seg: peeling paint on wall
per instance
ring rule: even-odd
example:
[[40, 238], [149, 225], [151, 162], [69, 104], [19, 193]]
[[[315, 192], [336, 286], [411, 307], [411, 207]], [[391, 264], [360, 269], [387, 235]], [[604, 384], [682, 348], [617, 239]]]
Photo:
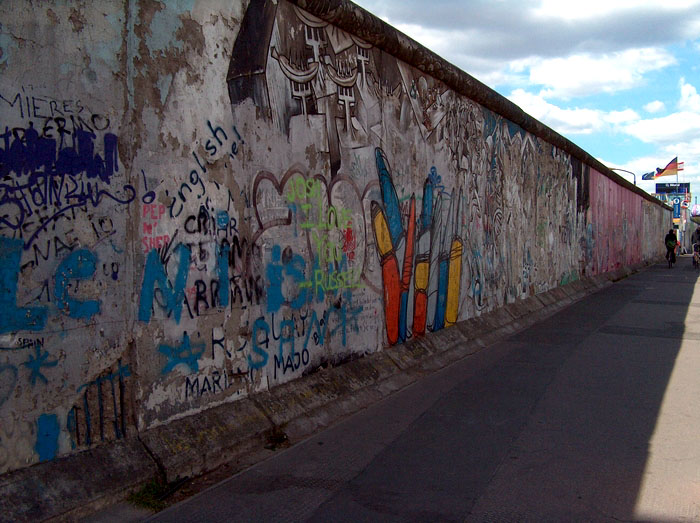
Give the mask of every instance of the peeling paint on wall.
[[300, 377], [324, 365], [362, 356], [581, 278], [654, 259], [669, 218], [667, 210], [626, 189], [568, 153], [461, 94], [417, 68], [283, 0], [157, 2], [133, 0], [121, 6], [102, 3], [81, 8], [42, 5], [39, 23], [29, 15], [9, 16], [13, 2], [0, 3], [0, 19], [13, 21], [0, 30], [0, 307], [0, 473], [121, 438]]

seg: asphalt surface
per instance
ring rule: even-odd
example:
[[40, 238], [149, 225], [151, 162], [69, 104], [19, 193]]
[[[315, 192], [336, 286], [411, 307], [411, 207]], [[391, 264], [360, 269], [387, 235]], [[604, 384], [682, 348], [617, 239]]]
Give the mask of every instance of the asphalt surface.
[[423, 379], [367, 409], [184, 502], [153, 516], [150, 521], [671, 521], [700, 521], [700, 298], [698, 276], [689, 257], [682, 257], [672, 270], [661, 264], [618, 282], [522, 332]]

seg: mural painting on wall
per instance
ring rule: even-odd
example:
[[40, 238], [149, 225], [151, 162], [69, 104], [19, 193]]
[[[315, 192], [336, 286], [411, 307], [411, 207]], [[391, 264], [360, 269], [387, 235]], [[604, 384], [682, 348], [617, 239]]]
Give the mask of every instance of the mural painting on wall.
[[[307, 150], [310, 145], [329, 175], [314, 174], [326, 205], [336, 209], [343, 206], [330, 200], [335, 197], [353, 209], [352, 227], [346, 228], [353, 247], [353, 262], [366, 288], [361, 293], [383, 293], [385, 341], [391, 344], [456, 323], [458, 319], [557, 284], [549, 273], [537, 273], [537, 264], [553, 247], [543, 233], [553, 227], [573, 232], [582, 216], [576, 206], [576, 180], [572, 179], [568, 156], [552, 153], [549, 170], [533, 171], [534, 158], [543, 153], [541, 142], [513, 124], [448, 90], [445, 86], [355, 37], [286, 2], [251, 1], [233, 50], [227, 80], [235, 115], [237, 106], [251, 99], [264, 117], [286, 137], [291, 150]], [[260, 171], [254, 181], [252, 195], [258, 226], [257, 239], [267, 230], [294, 227], [298, 231], [297, 218], [305, 212], [295, 201], [279, 201], [295, 172], [309, 183], [306, 167], [297, 163], [282, 177]], [[561, 245], [568, 258], [558, 260], [555, 269], [568, 274], [576, 253], [568, 245]], [[400, 194], [388, 160], [391, 155], [401, 166]], [[530, 228], [543, 231], [537, 245], [528, 242]], [[313, 263], [335, 261], [325, 253]], [[552, 203], [552, 194], [567, 197]], [[411, 150], [409, 159], [400, 153]]]
[[[175, 190], [144, 178], [144, 185], [170, 196], [166, 205], [156, 202], [152, 191], [140, 214], [144, 259], [137, 318], [143, 326], [157, 327], [160, 339], [149, 357], [160, 372], [149, 375], [155, 390], [179, 383], [177, 400], [167, 400], [181, 410], [183, 404], [196, 407], [224, 395], [235, 397], [265, 384], [263, 380], [280, 381], [299, 376], [334, 338], [344, 347], [351, 329], [358, 329], [355, 318], [360, 307], [353, 303], [352, 290], [363, 286], [356, 268], [351, 210], [328, 204], [325, 181], [293, 166], [279, 183], [271, 173], [260, 171], [251, 185], [236, 191], [240, 178], [227, 179], [228, 186], [212, 180], [212, 162], [228, 155], [232, 168], [240, 151], [246, 149], [246, 137], [235, 125], [229, 129], [207, 120], [202, 141], [209, 157], [200, 157], [193, 151], [192, 169], [183, 182], [175, 182]], [[260, 236], [266, 231], [292, 224], [292, 211], [297, 235], [304, 236], [312, 256], [302, 257], [298, 241], [266, 250]], [[150, 411], [141, 418], [146, 425], [155, 419]], [[282, 217], [274, 217], [279, 204], [283, 210]]]
[[[449, 206], [444, 216], [442, 210], [442, 194], [434, 193], [433, 180], [428, 176], [423, 187], [421, 214], [416, 217], [416, 196], [411, 194], [407, 219], [403, 219], [388, 160], [381, 149], [376, 149], [377, 171], [381, 186], [382, 204], [373, 200], [371, 208], [372, 223], [377, 251], [381, 260], [385, 319], [387, 337], [390, 344], [407, 340], [411, 326], [414, 335], [423, 335], [427, 328], [434, 331], [457, 322], [461, 281], [463, 243], [458, 227], [462, 194], [455, 196], [454, 190], [449, 198]], [[408, 302], [412, 293], [413, 297], [412, 306]], [[414, 283], [413, 294], [411, 288], [412, 275]]]
[[[326, 363], [335, 363], [438, 330], [516, 300], [643, 256], [639, 247], [615, 244], [608, 181], [565, 153], [366, 42], [282, 0], [250, 0], [232, 48], [227, 76], [211, 100], [230, 98], [232, 116], [209, 116], [192, 125], [192, 142], [158, 152], [164, 142], [155, 139], [125, 153], [115, 123], [76, 100], [54, 98], [29, 86], [0, 94], [0, 111], [6, 122], [0, 142], [0, 462], [0, 472], [128, 435], [134, 426], [144, 428], [299, 377]], [[659, 222], [655, 209], [634, 210], [638, 200], [629, 197], [624, 203], [624, 223]], [[174, 157], [171, 164], [132, 165], [149, 156]], [[163, 111], [164, 127], [181, 125], [181, 113]]]

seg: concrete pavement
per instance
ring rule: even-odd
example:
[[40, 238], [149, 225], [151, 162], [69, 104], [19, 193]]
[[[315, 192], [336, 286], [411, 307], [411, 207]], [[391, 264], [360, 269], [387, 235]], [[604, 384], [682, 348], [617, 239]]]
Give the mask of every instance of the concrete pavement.
[[700, 518], [700, 296], [695, 293], [699, 273], [692, 269], [690, 258], [684, 256], [672, 270], [658, 264], [591, 295], [551, 317], [419, 381], [359, 413], [192, 498], [154, 516], [151, 521], [383, 521], [456, 520], [485, 521], [695, 521]]

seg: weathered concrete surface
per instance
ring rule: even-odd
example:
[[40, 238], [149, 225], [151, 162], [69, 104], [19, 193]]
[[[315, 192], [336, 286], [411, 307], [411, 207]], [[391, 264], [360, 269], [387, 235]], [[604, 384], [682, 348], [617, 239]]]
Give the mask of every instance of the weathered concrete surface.
[[692, 268], [690, 257], [684, 257], [672, 271], [662, 263], [609, 286], [472, 356], [420, 380], [358, 414], [158, 515], [150, 521], [476, 521], [639, 521], [672, 522], [697, 521], [700, 517], [700, 380], [699, 324], [700, 320], [700, 273]]
[[136, 438], [129, 438], [45, 463], [39, 464], [3, 475], [0, 481], [0, 521], [6, 522], [19, 521], [39, 521], [63, 515], [69, 519], [73, 516], [88, 513], [99, 507], [125, 499], [127, 494], [146, 482], [159, 476], [158, 467], [144, 447]]
[[[145, 431], [138, 439], [132, 438], [8, 474], [0, 478], [0, 521], [34, 520], [55, 518], [72, 520], [111, 505], [153, 478], [164, 478], [170, 482], [208, 472], [226, 462], [233, 473], [274, 454], [265, 448], [273, 432], [284, 433], [292, 445], [301, 440], [455, 362], [482, 351], [489, 345], [553, 314], [572, 303], [570, 297], [559, 303], [554, 296], [561, 296], [560, 290], [553, 290], [540, 296], [537, 300], [530, 299], [510, 305], [508, 310], [520, 310], [516, 318], [504, 309], [462, 322], [452, 329], [446, 329], [375, 354], [326, 369], [265, 392]], [[587, 281], [582, 283], [585, 290], [576, 300], [601, 288], [601, 284]]]
[[[78, 3], [7, 0], [0, 9], [0, 474], [50, 469], [45, 463], [88, 450], [108, 453], [109, 442], [143, 439], [163, 475], [196, 474], [253, 448], [274, 427], [300, 419], [298, 415], [337, 405], [338, 412], [374, 400], [373, 382], [385, 390], [401, 386], [412, 375], [454, 360], [457, 342], [474, 338], [470, 351], [496, 339], [499, 328], [516, 329], [525, 320], [521, 308], [541, 315], [589, 290], [580, 281], [625, 277], [629, 268], [653, 262], [662, 252], [661, 238], [670, 224], [670, 209], [640, 193], [571, 144], [482, 85], [347, 1], [307, 3], [278, 0], [101, 1]], [[348, 366], [331, 379], [327, 369]]]
[[518, 106], [495, 91], [415, 41], [360, 7], [343, 0], [289, 0], [293, 3], [326, 21], [362, 38], [392, 55], [414, 66], [429, 75], [442, 81], [460, 93], [493, 111], [504, 116], [524, 129], [564, 150], [584, 163], [593, 167], [617, 183], [654, 203], [655, 198], [617, 174], [588, 153], [541, 122], [531, 117]]

